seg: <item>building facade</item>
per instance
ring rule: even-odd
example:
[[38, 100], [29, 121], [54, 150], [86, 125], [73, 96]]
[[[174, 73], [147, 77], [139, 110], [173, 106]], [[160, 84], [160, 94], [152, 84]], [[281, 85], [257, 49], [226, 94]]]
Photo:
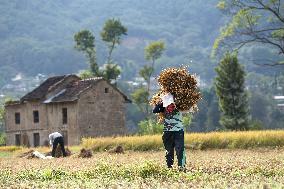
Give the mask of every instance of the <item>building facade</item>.
[[20, 100], [7, 103], [5, 107], [5, 129], [7, 138], [6, 145], [22, 145], [35, 147], [48, 144], [48, 135], [53, 132], [57, 131], [63, 134], [66, 145], [78, 145], [83, 137], [93, 137], [123, 135], [126, 134], [125, 115], [126, 103], [132, 102], [122, 92], [105, 80], [101, 78], [94, 78], [83, 80], [74, 75], [67, 75], [65, 76], [58, 76], [49, 78], [38, 87], [21, 98]]

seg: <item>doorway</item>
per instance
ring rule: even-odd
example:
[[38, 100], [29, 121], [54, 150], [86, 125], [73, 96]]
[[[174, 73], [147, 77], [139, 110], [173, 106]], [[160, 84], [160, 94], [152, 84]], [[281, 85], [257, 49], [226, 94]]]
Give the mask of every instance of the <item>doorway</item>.
[[36, 147], [40, 145], [40, 137], [39, 133], [34, 133], [33, 136], [34, 143], [34, 147]]

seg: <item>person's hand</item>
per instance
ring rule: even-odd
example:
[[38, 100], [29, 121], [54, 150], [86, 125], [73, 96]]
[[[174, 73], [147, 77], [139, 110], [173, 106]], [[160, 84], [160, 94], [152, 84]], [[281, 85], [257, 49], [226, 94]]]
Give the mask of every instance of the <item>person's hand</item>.
[[176, 107], [174, 103], [172, 103], [166, 107], [166, 111], [169, 113], [172, 113]]

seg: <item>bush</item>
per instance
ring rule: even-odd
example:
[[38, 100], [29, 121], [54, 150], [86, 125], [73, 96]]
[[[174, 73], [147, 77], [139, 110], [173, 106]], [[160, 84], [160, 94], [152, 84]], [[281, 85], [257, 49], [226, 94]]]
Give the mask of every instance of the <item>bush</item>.
[[6, 135], [4, 133], [0, 133], [0, 146], [4, 146], [6, 143]]
[[155, 121], [151, 119], [147, 120], [141, 121], [138, 123], [138, 125], [139, 130], [138, 131], [140, 135], [148, 135], [161, 134], [163, 131], [163, 125], [158, 123]]
[[250, 124], [249, 130], [262, 130], [264, 127], [261, 121], [257, 120], [252, 120]]

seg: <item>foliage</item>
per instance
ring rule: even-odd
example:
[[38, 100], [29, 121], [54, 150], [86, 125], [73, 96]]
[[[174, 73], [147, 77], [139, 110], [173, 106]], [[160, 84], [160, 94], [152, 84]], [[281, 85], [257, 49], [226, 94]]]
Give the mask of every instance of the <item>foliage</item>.
[[[5, 133], [0, 133], [0, 146], [2, 146], [6, 144], [6, 137]], [[1, 148], [0, 150], [1, 152]]]
[[112, 81], [110, 80], [115, 79], [120, 75], [121, 71], [120, 67], [116, 64], [114, 64], [108, 63], [110, 64], [106, 64], [104, 70], [102, 72], [102, 76], [109, 81]]
[[262, 130], [263, 129], [263, 125], [261, 121], [257, 120], [252, 120], [250, 124], [250, 125], [249, 129], [252, 130]]
[[95, 39], [95, 38], [92, 33], [88, 30], [83, 30], [78, 32], [74, 35], [74, 39], [76, 43], [75, 47], [76, 49], [85, 53], [87, 57], [89, 62], [90, 70], [93, 74], [94, 75], [98, 76], [99, 74], [98, 70], [98, 66], [96, 58]]
[[135, 103], [139, 106], [141, 110], [144, 109], [143, 105], [144, 107], [145, 105], [145, 109], [146, 116], [149, 116], [150, 112], [149, 111], [149, 106], [148, 102], [150, 93], [151, 79], [152, 73], [153, 75], [154, 69], [155, 61], [161, 57], [163, 52], [165, 49], [165, 43], [161, 41], [154, 41], [149, 44], [149, 45], [145, 47], [145, 56], [146, 60], [150, 60], [152, 64], [148, 65], [144, 65], [142, 69], [140, 69], [139, 74], [146, 82], [147, 83], [146, 90], [142, 89], [143, 87], [135, 91], [134, 92], [132, 96], [133, 96], [137, 99], [141, 99], [140, 101], [138, 100], [134, 100]]
[[118, 19], [113, 18], [107, 20], [104, 25], [103, 30], [101, 33], [102, 40], [106, 42], [108, 44], [109, 52], [108, 59], [107, 63], [110, 63], [111, 59], [111, 55], [113, 50], [115, 47], [115, 45], [119, 45], [121, 42], [121, 36], [123, 35], [127, 35], [127, 28], [121, 24], [120, 20]]
[[138, 133], [141, 135], [148, 135], [159, 134], [163, 132], [163, 130], [164, 126], [161, 124], [157, 123], [157, 121], [150, 119], [142, 121], [141, 120], [138, 124]]
[[241, 65], [238, 63], [237, 54], [231, 55], [228, 52], [220, 62], [217, 68], [216, 67], [217, 76], [215, 80], [215, 85], [216, 93], [219, 99], [219, 106], [222, 112], [221, 119], [220, 121], [221, 125], [228, 129], [235, 130], [247, 130], [249, 125], [248, 124], [249, 119], [248, 100], [247, 94], [245, 90], [245, 84], [244, 86], [245, 78], [245, 72]]
[[[0, 67], [0, 87], [8, 83], [16, 74], [20, 72], [28, 76], [33, 76], [39, 73], [47, 75], [57, 75], [71, 73], [77, 73], [78, 70], [87, 69], [87, 64], [84, 64], [85, 60], [81, 53], [75, 53], [72, 42], [75, 32], [82, 30], [84, 28], [90, 30], [96, 37], [96, 42], [97, 60], [102, 63], [106, 62], [106, 54], [108, 50], [99, 36], [106, 20], [114, 16], [127, 26], [128, 32], [127, 38], [122, 38], [120, 47], [115, 50], [112, 56], [123, 70], [125, 61], [131, 61], [135, 63], [127, 80], [131, 80], [138, 75], [139, 70], [145, 63], [144, 57], [142, 52], [149, 41], [154, 41], [158, 39], [163, 39], [167, 45], [167, 51], [156, 65], [154, 74], [159, 72], [167, 66], [177, 67], [181, 64], [185, 64], [190, 66], [192, 72], [197, 73], [206, 83], [210, 83], [215, 74], [214, 71], [215, 62], [211, 60], [209, 56], [212, 43], [217, 36], [220, 28], [228, 18], [220, 13], [216, 7], [218, 0], [214, 0], [203, 3], [199, 0], [180, 0], [179, 2], [169, 1], [164, 3], [157, 0], [151, 1], [147, 0], [134, 3], [130, 0], [126, 0], [122, 2], [115, 1], [110, 4], [110, 2], [97, 0], [89, 1], [81, 1], [71, 0], [67, 3], [59, 2], [46, 2], [43, 4], [39, 1], [27, 1], [19, 3], [15, 1], [8, 1], [1, 3], [0, 10], [1, 14], [0, 33], [1, 44], [0, 45], [0, 56], [2, 59]], [[248, 58], [258, 58], [261, 53], [256, 53]], [[251, 71], [259, 72], [258, 67], [253, 67]], [[265, 48], [266, 51], [272, 54], [271, 49]]]
[[[225, 13], [230, 15], [233, 17], [230, 21], [226, 26], [222, 28], [221, 33], [215, 41], [213, 48], [216, 51], [221, 45], [225, 48], [235, 47], [240, 48], [246, 45], [251, 43], [255, 44], [259, 43], [264, 45], [268, 45], [277, 50], [275, 53], [275, 57], [280, 55], [283, 59], [284, 51], [283, 39], [284, 29], [283, 30], [284, 22], [284, 18], [282, 14], [284, 10], [283, 1], [265, 0], [252, 1], [240, 0], [220, 0], [217, 7]], [[265, 64], [272, 65], [282, 65], [282, 61], [278, 62], [269, 62]]]
[[139, 74], [145, 81], [148, 81], [151, 76], [152, 72], [153, 74], [154, 68], [147, 65], [145, 65], [141, 68], [143, 69], [140, 69]]
[[220, 118], [220, 111], [218, 105], [218, 99], [216, 95], [216, 93], [213, 87], [212, 87], [208, 89], [206, 88], [201, 90], [202, 98], [198, 105], [199, 109], [199, 111], [193, 114], [192, 122], [190, 127], [189, 130], [191, 132], [205, 132], [223, 130], [222, 125], [221, 127], [219, 122]]
[[147, 91], [150, 92], [151, 81], [150, 79], [155, 69], [155, 63], [157, 59], [161, 58], [162, 55], [165, 49], [165, 43], [162, 41], [153, 41], [155, 42], [151, 42], [148, 46], [145, 47], [145, 56], [146, 60], [151, 61], [151, 64], [148, 66], [144, 66], [143, 69], [139, 72], [141, 77], [143, 77], [147, 83]]
[[147, 113], [147, 107], [149, 106], [148, 103], [149, 92], [148, 91], [147, 92], [145, 88], [141, 87], [141, 88], [136, 89], [131, 95], [132, 98], [134, 103], [139, 107], [140, 111], [145, 112], [143, 113]]
[[121, 70], [117, 64], [113, 64], [111, 56], [113, 51], [115, 47], [121, 43], [121, 39], [122, 35], [127, 35], [127, 28], [121, 24], [121, 23], [119, 19], [111, 18], [113, 19], [108, 19], [105, 23], [103, 29], [100, 34], [103, 41], [108, 45], [109, 51], [107, 59], [107, 64], [104, 71], [103, 72], [103, 77], [110, 81], [112, 79], [116, 80], [119, 75], [120, 75], [121, 71]]
[[89, 49], [90, 51], [93, 50], [95, 47], [95, 38], [92, 33], [88, 30], [82, 30], [74, 35], [74, 39], [76, 43], [75, 48], [81, 51], [88, 53]]
[[151, 42], [148, 46], [145, 47], [145, 56], [146, 60], [154, 62], [155, 61], [161, 57], [163, 52], [165, 49], [165, 43], [162, 41], [153, 41], [155, 42]]
[[182, 121], [183, 126], [186, 128], [190, 126], [192, 119], [192, 115], [190, 114], [183, 114]]
[[89, 70], [84, 70], [79, 73], [79, 77], [83, 79], [86, 79], [94, 77], [93, 73]]

